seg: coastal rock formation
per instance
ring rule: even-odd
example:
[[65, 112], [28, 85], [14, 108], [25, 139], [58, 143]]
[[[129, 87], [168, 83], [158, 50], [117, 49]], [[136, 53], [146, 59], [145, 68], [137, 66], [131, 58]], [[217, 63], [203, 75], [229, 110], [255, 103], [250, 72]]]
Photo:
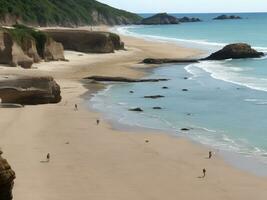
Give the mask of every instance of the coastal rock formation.
[[139, 112], [143, 112], [143, 110], [142, 109], [138, 107], [139, 108], [134, 108], [128, 110], [130, 111]]
[[87, 79], [94, 81], [105, 82], [154, 82], [167, 81], [170, 79], [135, 79], [123, 77], [117, 77], [101, 76], [92, 76], [84, 78]]
[[252, 58], [258, 58], [265, 55], [264, 54], [264, 53], [256, 51], [255, 49], [252, 49], [250, 45], [243, 43], [238, 43], [234, 44], [231, 44], [226, 46], [222, 49], [212, 54], [208, 57], [202, 60], [216, 60], [233, 59]]
[[226, 15], [221, 15], [212, 19], [215, 20], [221, 20], [236, 19], [243, 19], [239, 16], [231, 15], [230, 16]]
[[180, 23], [178, 19], [176, 17], [169, 15], [166, 13], [161, 13], [154, 15], [150, 17], [146, 18], [142, 20], [141, 20], [140, 24], [147, 25], [156, 25], [173, 24], [178, 24]]
[[21, 47], [23, 51], [28, 57], [32, 58], [34, 63], [37, 63], [41, 61], [41, 57], [39, 55], [36, 47], [36, 43], [34, 39], [33, 38], [29, 38], [25, 37], [27, 38], [23, 38], [21, 43]]
[[56, 103], [61, 102], [60, 87], [55, 81], [52, 77], [37, 77], [23, 76], [12, 75], [8, 76], [0, 77], [0, 97], [3, 103], [10, 103], [26, 105], [46, 104], [51, 103]]
[[87, 53], [111, 53], [115, 51], [113, 50], [117, 50], [124, 49], [124, 45], [119, 36], [113, 33], [107, 32], [94, 32], [83, 30], [72, 30], [68, 29], [70, 30], [46, 30], [45, 32], [55, 40], [63, 45], [64, 49], [69, 50], [77, 51]]
[[11, 168], [6, 159], [2, 158], [2, 152], [0, 149], [0, 199], [3, 200], [12, 200], [12, 191], [14, 183], [15, 175], [15, 173]]
[[64, 53], [64, 49], [62, 44], [55, 41], [51, 38], [48, 38], [45, 44], [43, 55], [45, 61], [63, 61], [65, 60]]
[[166, 96], [160, 95], [151, 95], [147, 96], [144, 96], [144, 98], [156, 99], [160, 98], [164, 98]]
[[193, 18], [188, 17], [184, 17], [182, 18], [178, 18], [179, 22], [183, 23], [196, 22], [200, 22], [202, 21], [198, 18], [193, 17]]
[[197, 59], [175, 59], [161, 58], [157, 59], [153, 58], [147, 58], [143, 60], [143, 63], [148, 64], [162, 64], [167, 63], [165, 64], [170, 63], [192, 63], [199, 62], [199, 60]]
[[1, 30], [0, 31], [0, 62], [1, 64], [5, 64], [13, 66], [17, 66], [18, 65], [24, 68], [30, 68], [33, 63], [33, 59], [29, 57], [26, 55], [25, 54], [21, 48], [8, 32]]
[[158, 107], [153, 107], [154, 110], [161, 110], [163, 108], [156, 106]]

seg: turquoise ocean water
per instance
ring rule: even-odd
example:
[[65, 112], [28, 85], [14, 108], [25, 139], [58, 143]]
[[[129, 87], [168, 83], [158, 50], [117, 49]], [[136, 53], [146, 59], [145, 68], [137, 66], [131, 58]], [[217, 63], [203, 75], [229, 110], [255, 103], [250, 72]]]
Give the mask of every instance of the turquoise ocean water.
[[[188, 137], [198, 142], [226, 152], [231, 152], [246, 158], [251, 158], [265, 168], [267, 173], [267, 56], [259, 59], [250, 59], [204, 62], [187, 65], [168, 65], [152, 70], [149, 77], [170, 78], [168, 82], [150, 83], [115, 84], [98, 93], [91, 101], [94, 108], [105, 112], [107, 117], [127, 125], [144, 127], [163, 130], [169, 133]], [[258, 50], [267, 53], [267, 13], [244, 13], [239, 15], [244, 18], [241, 20], [215, 21], [211, 19], [220, 14], [191, 14], [175, 15], [179, 17], [189, 16], [202, 18], [203, 22], [195, 23], [187, 23], [176, 25], [136, 26], [116, 27], [118, 32], [152, 40], [169, 41], [186, 46], [204, 50], [207, 54], [219, 49], [228, 43], [243, 42], [249, 43]], [[141, 98], [145, 95], [157, 95], [160, 94], [166, 97], [154, 100]], [[145, 111], [142, 113], [135, 113], [127, 110], [134, 107], [140, 107]], [[193, 129], [188, 132], [181, 132], [180, 129], [185, 127]], [[153, 106], [161, 106], [163, 110], [152, 110]], [[170, 89], [162, 89], [163, 85]], [[189, 92], [182, 92], [186, 88]], [[134, 90], [133, 94], [128, 92]], [[185, 77], [190, 77], [186, 81]]]

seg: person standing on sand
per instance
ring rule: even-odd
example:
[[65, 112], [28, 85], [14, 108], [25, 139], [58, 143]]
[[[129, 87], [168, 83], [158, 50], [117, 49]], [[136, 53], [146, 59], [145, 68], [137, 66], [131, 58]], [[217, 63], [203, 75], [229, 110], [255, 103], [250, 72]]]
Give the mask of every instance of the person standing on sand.
[[207, 158], [211, 159], [212, 155], [212, 151], [209, 151], [209, 157]]
[[75, 109], [77, 112], [78, 108], [78, 105], [76, 103], [75, 105]]
[[100, 121], [98, 118], [96, 121], [97, 125], [99, 125]]
[[51, 161], [50, 160], [50, 153], [48, 153], [46, 157], [47, 158], [47, 162]]
[[203, 179], [206, 175], [206, 169], [204, 167], [203, 171], [203, 175], [202, 177]]

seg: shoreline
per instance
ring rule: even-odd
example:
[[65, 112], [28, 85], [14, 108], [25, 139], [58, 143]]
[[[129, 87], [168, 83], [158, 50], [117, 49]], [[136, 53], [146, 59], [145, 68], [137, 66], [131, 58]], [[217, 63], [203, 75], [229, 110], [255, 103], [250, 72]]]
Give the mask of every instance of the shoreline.
[[[3, 117], [0, 124], [2, 130], [0, 144], [6, 157], [18, 175], [15, 181], [14, 196], [16, 200], [31, 199], [66, 200], [76, 198], [86, 199], [90, 198], [102, 200], [107, 199], [178, 199], [194, 199], [200, 197], [207, 199], [266, 199], [266, 190], [267, 186], [265, 178], [255, 176], [232, 167], [227, 164], [219, 157], [209, 160], [205, 159], [208, 149], [184, 139], [176, 139], [171, 136], [152, 132], [140, 132], [136, 134], [114, 130], [111, 125], [101, 120], [100, 126], [96, 126], [95, 120], [102, 117], [102, 113], [97, 113], [80, 106], [85, 103], [81, 96], [87, 91], [79, 80], [88, 75], [120, 75], [130, 77], [141, 77], [146, 73], [137, 69], [144, 68], [135, 62], [143, 57], [156, 56], [176, 56], [180, 52], [181, 57], [191, 56], [195, 53], [184, 51], [187, 49], [167, 44], [155, 44], [135, 38], [121, 37], [126, 43], [127, 52], [120, 52], [110, 55], [85, 55], [81, 58], [77, 56], [78, 52], [67, 52], [69, 57], [74, 58], [68, 63], [57, 62], [34, 65], [39, 69], [31, 71], [1, 68], [1, 74], [16, 73], [23, 74], [30, 73], [34, 75], [45, 74], [52, 74], [61, 86], [63, 99], [61, 103], [54, 105], [26, 106], [25, 109], [5, 109], [1, 110]], [[46, 165], [39, 162], [47, 152], [51, 152], [51, 162]], [[207, 177], [203, 179], [196, 178], [202, 174], [202, 167], [207, 168]], [[79, 104], [79, 111], [75, 112], [73, 108], [74, 103]], [[149, 143], [144, 142], [149, 139]]]

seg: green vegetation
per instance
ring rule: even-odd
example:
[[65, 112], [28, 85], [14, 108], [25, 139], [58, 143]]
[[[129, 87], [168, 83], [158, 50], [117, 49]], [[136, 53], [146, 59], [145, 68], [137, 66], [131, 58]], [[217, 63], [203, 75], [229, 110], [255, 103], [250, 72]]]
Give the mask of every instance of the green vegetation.
[[[41, 26], [54, 25], [79, 25], [86, 24], [90, 25], [99, 24], [111, 24], [109, 25], [134, 23], [140, 21], [141, 17], [135, 14], [125, 11], [113, 8], [107, 5], [98, 2], [94, 0], [0, 0], [0, 18], [4, 19], [3, 18], [7, 15], [9, 15], [20, 20], [24, 23], [31, 24], [37, 24]], [[101, 16], [98, 20], [96, 16], [100, 16]]]
[[22, 46], [23, 42], [24, 42], [29, 39], [31, 40], [32, 38], [36, 43], [36, 47], [39, 55], [42, 55], [43, 50], [46, 42], [48, 38], [48, 36], [44, 33], [40, 31], [34, 29], [23, 25], [14, 25], [12, 29], [4, 29], [9, 32], [14, 40], [21, 46]]

